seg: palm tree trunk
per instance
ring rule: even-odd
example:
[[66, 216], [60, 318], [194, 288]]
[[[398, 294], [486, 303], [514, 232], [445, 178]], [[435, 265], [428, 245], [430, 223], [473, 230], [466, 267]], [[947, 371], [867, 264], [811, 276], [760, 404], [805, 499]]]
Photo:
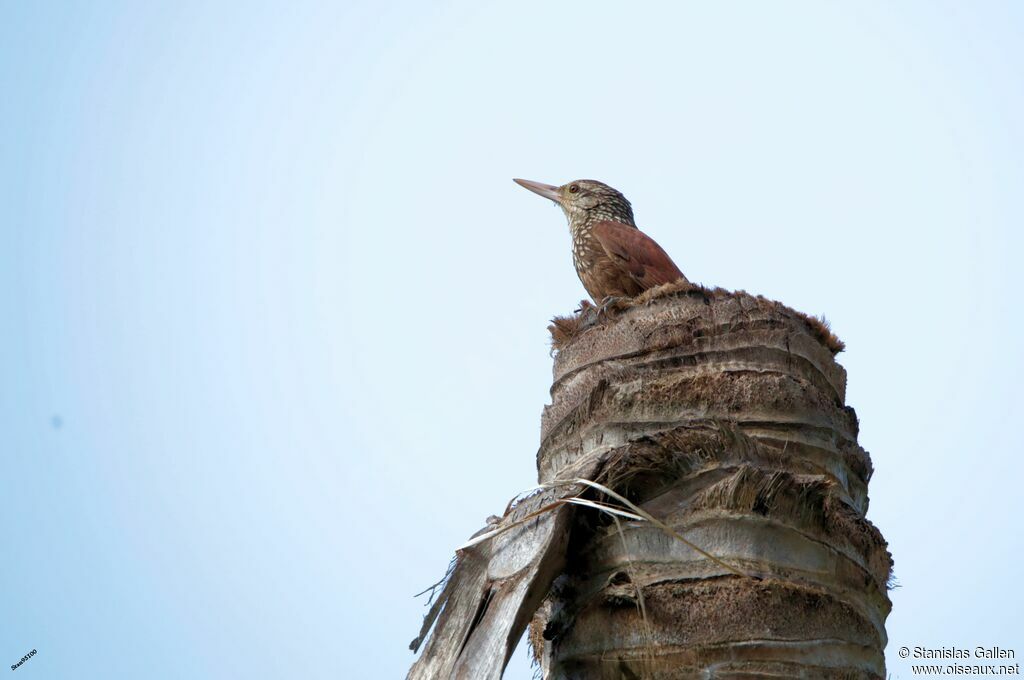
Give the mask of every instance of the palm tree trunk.
[[[552, 403], [544, 409], [538, 464], [540, 482], [574, 478], [581, 469], [595, 470], [596, 480], [620, 493], [665, 524], [611, 518], [607, 513], [575, 509], [564, 568], [531, 625], [530, 638], [546, 678], [883, 678], [891, 559], [882, 536], [866, 518], [871, 461], [857, 442], [858, 423], [854, 411], [845, 405], [845, 371], [832, 358], [842, 347], [823, 324], [776, 303], [744, 293], [697, 289], [635, 300], [614, 318], [579, 332], [575, 322], [557, 321]], [[690, 548], [674, 532], [721, 560], [716, 563]], [[611, 500], [590, 491], [593, 501]]]

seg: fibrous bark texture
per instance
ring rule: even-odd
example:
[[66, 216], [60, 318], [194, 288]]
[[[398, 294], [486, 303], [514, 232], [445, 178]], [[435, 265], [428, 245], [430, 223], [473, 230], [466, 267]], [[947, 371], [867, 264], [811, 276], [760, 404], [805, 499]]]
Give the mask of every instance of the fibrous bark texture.
[[845, 403], [845, 372], [832, 358], [843, 346], [824, 323], [764, 298], [679, 282], [646, 292], [637, 298], [555, 320], [552, 331], [556, 351], [551, 404], [544, 409], [538, 464], [540, 487], [513, 502], [459, 550], [411, 648], [424, 651], [408, 673], [411, 680], [445, 679], [498, 680], [531, 616], [530, 637], [542, 675], [549, 679], [790, 678], [883, 679], [886, 617], [891, 607], [886, 591], [892, 564], [884, 538], [866, 518], [871, 461], [857, 442], [857, 417]]
[[779, 304], [746, 294], [679, 287], [655, 293], [588, 322], [564, 319], [553, 330], [557, 344], [551, 404], [544, 409], [538, 467], [541, 483], [593, 474], [591, 478], [619, 492], [679, 534], [735, 569], [730, 570], [702, 556], [655, 522], [614, 519], [595, 510], [574, 509], [565, 563], [531, 626], [531, 639], [545, 678], [884, 678], [885, 619], [891, 607], [886, 591], [892, 563], [883, 537], [866, 518], [871, 461], [857, 442], [857, 416], [845, 403], [845, 372], [832, 357], [842, 346], [823, 325]]

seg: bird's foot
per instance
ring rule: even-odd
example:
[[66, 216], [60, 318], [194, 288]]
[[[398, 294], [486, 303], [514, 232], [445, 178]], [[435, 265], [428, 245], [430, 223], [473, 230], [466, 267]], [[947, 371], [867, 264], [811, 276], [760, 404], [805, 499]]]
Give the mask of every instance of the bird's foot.
[[618, 303], [627, 299], [623, 297], [605, 296], [597, 308], [597, 313], [598, 317], [603, 316], [607, 316]]
[[581, 300], [579, 307], [574, 311], [578, 315], [580, 320], [579, 327], [582, 329], [588, 328], [597, 323], [599, 316], [598, 308], [586, 300]]

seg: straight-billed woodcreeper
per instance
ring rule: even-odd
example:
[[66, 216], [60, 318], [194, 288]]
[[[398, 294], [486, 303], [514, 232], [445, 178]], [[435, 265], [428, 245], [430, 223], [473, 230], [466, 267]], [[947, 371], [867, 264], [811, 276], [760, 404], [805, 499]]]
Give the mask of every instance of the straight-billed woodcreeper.
[[660, 246], [636, 227], [630, 202], [617, 190], [601, 182], [593, 180], [578, 180], [558, 186], [515, 178], [516, 183], [554, 202], [561, 207], [568, 220], [571, 234], [575, 269], [584, 287], [595, 303], [603, 304], [610, 298], [633, 297], [650, 288], [667, 283], [688, 280]]

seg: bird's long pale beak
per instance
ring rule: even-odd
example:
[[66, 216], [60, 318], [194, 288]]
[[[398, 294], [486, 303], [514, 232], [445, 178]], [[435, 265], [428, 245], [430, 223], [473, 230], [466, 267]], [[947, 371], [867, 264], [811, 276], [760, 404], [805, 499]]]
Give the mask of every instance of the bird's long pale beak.
[[520, 179], [513, 179], [517, 184], [541, 196], [553, 201], [557, 204], [561, 204], [561, 196], [559, 187], [538, 182]]

